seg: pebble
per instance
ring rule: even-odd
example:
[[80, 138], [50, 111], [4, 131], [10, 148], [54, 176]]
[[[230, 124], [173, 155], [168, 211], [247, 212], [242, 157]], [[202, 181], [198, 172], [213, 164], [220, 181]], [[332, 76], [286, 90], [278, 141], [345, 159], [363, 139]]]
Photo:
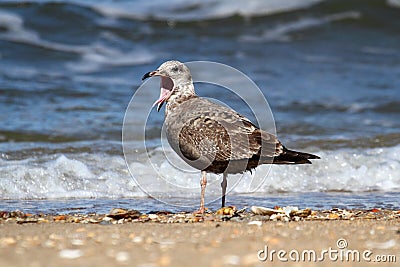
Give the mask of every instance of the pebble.
[[154, 220], [158, 219], [158, 215], [156, 214], [149, 214], [148, 217], [150, 220]]
[[84, 245], [84, 241], [81, 239], [72, 239], [71, 242], [71, 244], [76, 246], [80, 246]]
[[54, 248], [56, 246], [56, 242], [55, 242], [52, 240], [47, 240], [43, 242], [42, 245], [43, 247], [48, 248]]
[[217, 210], [216, 213], [218, 215], [232, 215], [230, 216], [234, 215], [237, 210], [238, 209], [234, 206], [227, 206], [229, 207], [224, 207]]
[[262, 221], [251, 221], [247, 224], [250, 225], [256, 225], [260, 227], [261, 225], [262, 227]]
[[137, 237], [132, 238], [132, 242], [137, 243], [142, 243], [143, 241], [143, 237], [139, 236], [135, 236]]
[[160, 248], [163, 249], [168, 249], [174, 246], [175, 245], [175, 241], [171, 240], [162, 240], [164, 241], [160, 241], [159, 244]]
[[53, 220], [56, 221], [60, 221], [68, 219], [67, 218], [67, 216], [63, 215], [58, 215], [54, 217]]
[[37, 223], [38, 221], [38, 219], [34, 218], [26, 218], [20, 219], [22, 218], [17, 218], [16, 222], [19, 224], [32, 223]]
[[61, 240], [65, 238], [61, 235], [59, 235], [57, 234], [53, 233], [49, 235], [49, 239], [54, 240]]
[[396, 240], [392, 239], [389, 240], [385, 242], [380, 242], [368, 241], [366, 242], [366, 246], [372, 249], [380, 249], [385, 250], [390, 249], [396, 246]]
[[92, 218], [91, 217], [88, 221], [89, 223], [96, 224], [100, 223], [100, 221]]
[[240, 265], [240, 257], [236, 255], [225, 255], [224, 257], [223, 255], [222, 261], [224, 265]]
[[339, 219], [339, 215], [335, 213], [330, 213], [328, 216], [329, 219], [334, 220]]
[[285, 214], [286, 216], [290, 217], [292, 213], [297, 212], [299, 211], [298, 207], [290, 206], [285, 206], [287, 207], [283, 207], [282, 210]]
[[276, 220], [281, 219], [281, 215], [277, 214], [273, 214], [270, 216], [270, 220], [274, 221], [278, 221]]
[[128, 252], [124, 251], [119, 251], [121, 252], [117, 252], [115, 256], [116, 261], [117, 261], [121, 263], [127, 263], [130, 259], [130, 254]]
[[2, 247], [14, 245], [17, 243], [16, 239], [13, 237], [5, 237], [0, 239], [0, 246]]
[[79, 249], [64, 249], [59, 252], [59, 257], [66, 259], [76, 259], [81, 257], [82, 255], [83, 257], [83, 252]]

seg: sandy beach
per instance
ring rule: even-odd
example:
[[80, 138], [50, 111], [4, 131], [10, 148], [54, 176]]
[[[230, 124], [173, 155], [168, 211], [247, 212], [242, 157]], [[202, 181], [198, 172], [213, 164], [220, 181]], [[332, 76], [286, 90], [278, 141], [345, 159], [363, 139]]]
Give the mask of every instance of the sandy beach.
[[[382, 266], [396, 266], [400, 260], [400, 217], [398, 211], [376, 212], [365, 212], [366, 216], [343, 219], [329, 215], [324, 219], [312, 219], [311, 215], [298, 221], [266, 220], [267, 217], [246, 214], [243, 220], [202, 220], [190, 223], [162, 223], [151, 220], [144, 222], [123, 219], [101, 220], [99, 215], [82, 215], [86, 221], [71, 222], [80, 216], [56, 215], [44, 216], [39, 219], [28, 216], [23, 220], [12, 218], [0, 220], [0, 266], [158, 266], [293, 266], [337, 266], [366, 266], [372, 264]], [[369, 215], [377, 213], [374, 218]], [[156, 214], [149, 217], [154, 219]], [[386, 214], [391, 214], [389, 219]]]

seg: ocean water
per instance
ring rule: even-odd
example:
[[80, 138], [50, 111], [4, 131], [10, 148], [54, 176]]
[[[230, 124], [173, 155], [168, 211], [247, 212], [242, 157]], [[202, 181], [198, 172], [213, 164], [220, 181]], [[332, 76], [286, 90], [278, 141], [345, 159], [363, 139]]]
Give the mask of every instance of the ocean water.
[[[33, 212], [62, 212], [66, 211], [105, 212], [110, 208], [119, 206], [146, 211], [166, 209], [179, 211], [194, 209], [199, 199], [199, 173], [192, 170], [182, 171], [171, 163], [165, 155], [174, 156], [170, 150], [162, 148], [161, 135], [163, 112], [146, 114], [146, 150], [140, 149], [143, 144], [140, 133], [132, 145], [133, 161], [125, 162], [121, 140], [125, 112], [134, 94], [142, 84], [141, 77], [167, 60], [220, 62], [240, 70], [258, 85], [268, 102], [273, 114], [279, 139], [289, 148], [318, 154], [322, 159], [306, 166], [260, 166], [254, 173], [229, 177], [228, 204], [245, 205], [295, 205], [314, 208], [345, 207], [375, 207], [400, 208], [400, 34], [400, 0], [306, 0], [286, 1], [274, 0], [234, 1], [198, 0], [146, 1], [79, 1], [69, 0], [51, 1], [32, 1], [0, 1], [0, 209], [21, 209]], [[200, 83], [195, 85], [199, 95], [220, 100], [252, 119], [252, 115], [241, 100], [222, 89]], [[213, 208], [218, 208], [221, 176], [210, 175], [206, 199]], [[153, 88], [140, 104], [149, 110], [159, 94], [158, 80], [154, 78], [147, 82]], [[144, 115], [138, 108], [138, 118]]]

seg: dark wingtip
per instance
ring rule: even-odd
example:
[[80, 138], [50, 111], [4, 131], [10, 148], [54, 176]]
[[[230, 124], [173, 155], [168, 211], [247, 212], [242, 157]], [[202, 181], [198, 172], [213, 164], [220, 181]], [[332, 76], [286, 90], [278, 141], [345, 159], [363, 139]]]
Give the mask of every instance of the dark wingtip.
[[296, 161], [295, 164], [312, 164], [312, 162], [307, 159], [303, 159]]
[[307, 154], [307, 159], [320, 159], [320, 157], [316, 155], [311, 154]]
[[284, 147], [284, 152], [280, 155], [274, 158], [273, 164], [311, 164], [313, 163], [309, 160], [316, 159], [320, 159], [320, 157], [312, 154], [301, 152], [300, 152], [289, 150]]
[[150, 76], [151, 72], [147, 72], [147, 73], [143, 75], [142, 80], [143, 81], [148, 78], [152, 76], [151, 75]]

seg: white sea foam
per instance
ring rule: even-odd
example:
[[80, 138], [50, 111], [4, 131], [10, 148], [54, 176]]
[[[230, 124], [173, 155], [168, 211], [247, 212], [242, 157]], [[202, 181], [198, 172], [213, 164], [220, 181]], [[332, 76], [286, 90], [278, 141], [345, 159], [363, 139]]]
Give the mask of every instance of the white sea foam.
[[155, 59], [155, 55], [143, 48], [140, 48], [126, 52], [115, 48], [110, 47], [100, 43], [95, 43], [89, 46], [85, 46], [80, 52], [81, 56], [81, 60], [78, 62], [71, 62], [66, 64], [67, 68], [73, 71], [83, 73], [96, 71], [100, 69], [104, 66], [124, 66], [137, 65], [151, 62]]
[[293, 0], [289, 1], [275, 0], [250, 0], [244, 2], [240, 0], [174, 0], [166, 1], [162, 0], [144, 1], [118, 1], [118, 2], [106, 0], [89, 0], [85, 1], [75, 0], [32, 0], [29, 2], [34, 2], [47, 3], [45, 2], [73, 3], [77, 5], [89, 7], [110, 18], [109, 22], [113, 23], [113, 18], [128, 18], [145, 20], [146, 19], [155, 19], [173, 21], [191, 21], [213, 19], [223, 18], [238, 15], [248, 17], [274, 14], [307, 8], [325, 0]]
[[[66, 67], [71, 70], [77, 72], [83, 72], [83, 73], [96, 71], [105, 66], [117, 66], [138, 65], [154, 61], [156, 57], [155, 53], [152, 53], [143, 47], [133, 47], [128, 51], [122, 51], [116, 47], [112, 47], [100, 41], [87, 45], [73, 45], [60, 43], [46, 40], [40, 37], [38, 33], [27, 28], [24, 24], [23, 18], [17, 14], [10, 12], [0, 10], [0, 26], [7, 30], [1, 33], [0, 34], [0, 40], [4, 40], [19, 43], [45, 48], [49, 50], [76, 54], [80, 55], [80, 60], [76, 62], [69, 62], [65, 63]], [[113, 36], [106, 32], [103, 32], [102, 38], [108, 41], [112, 41]]]
[[[400, 146], [395, 147], [371, 149], [365, 150], [356, 150], [322, 151], [316, 153], [322, 158], [319, 160], [314, 160], [312, 165], [284, 166], [273, 166], [271, 172], [263, 185], [261, 186], [260, 191], [273, 192], [279, 191], [296, 192], [340, 191], [363, 192], [376, 190], [389, 191], [396, 191], [400, 190], [400, 174], [398, 171], [400, 168]], [[258, 171], [263, 172], [266, 166], [261, 166]]]
[[291, 39], [290, 33], [291, 34], [295, 32], [307, 30], [313, 28], [329, 23], [346, 19], [357, 19], [362, 15], [358, 12], [354, 11], [350, 11], [348, 12], [338, 13], [317, 18], [307, 17], [302, 18], [298, 20], [279, 24], [275, 27], [266, 30], [262, 33], [258, 35], [245, 35], [239, 38], [242, 41], [254, 42], [269, 41], [290, 41]]
[[386, 1], [388, 5], [393, 7], [400, 8], [400, 0], [388, 0]]
[[176, 0], [172, 1], [154, 0], [155, 1], [129, 2], [120, 2], [118, 6], [108, 2], [98, 3], [90, 6], [105, 16], [139, 19], [147, 19], [151, 18], [163, 20], [178, 21], [191, 21], [213, 19], [223, 18], [235, 15], [239, 15], [247, 17], [273, 14], [306, 8], [323, 0], [293, 0], [289, 1], [273, 0], [266, 1], [262, 0], [253, 0], [244, 2], [239, 0]]
[[36, 42], [39, 38], [36, 32], [29, 30], [24, 28], [24, 22], [21, 16], [14, 13], [8, 11], [0, 10], [0, 26], [5, 29], [7, 29], [7, 31], [1, 33], [0, 36], [3, 39], [23, 42], [26, 41], [32, 42]]
[[[140, 186], [153, 196], [166, 198], [170, 196], [179, 197], [197, 197], [199, 192], [199, 184], [200, 172], [196, 171], [183, 172], [169, 163], [164, 157], [161, 149], [156, 149], [150, 155], [151, 163], [144, 154], [137, 155], [140, 160], [130, 163], [130, 168], [136, 180], [131, 178], [125, 163], [122, 157], [96, 154], [88, 154], [48, 156], [38, 159], [12, 160], [0, 160], [0, 199], [37, 199], [48, 198], [52, 199], [100, 197], [107, 198], [146, 196], [135, 181], [140, 181]], [[345, 149], [333, 151], [314, 151], [322, 158], [314, 161], [312, 165], [304, 165], [290, 166], [286, 165], [272, 166], [268, 175], [269, 165], [259, 166], [253, 174], [247, 173], [243, 176], [239, 175], [229, 175], [228, 180], [229, 189], [237, 193], [247, 193], [250, 187], [254, 189], [253, 179], [257, 176], [265, 178], [256, 192], [274, 193], [279, 192], [317, 192], [348, 191], [352, 192], [385, 191], [400, 191], [400, 146], [392, 147], [361, 150], [353, 149]], [[207, 197], [218, 197], [220, 193], [220, 187], [221, 175], [212, 175], [208, 176]], [[154, 170], [159, 174], [154, 176]], [[173, 153], [171, 150], [165, 153]]]
[[5, 199], [39, 199], [48, 198], [52, 199], [65, 198], [81, 198], [102, 197], [107, 198], [144, 196], [130, 177], [125, 167], [125, 163], [121, 157], [96, 155], [79, 155], [76, 159], [63, 155], [59, 155], [55, 158], [30, 159], [10, 161], [0, 160], [0, 198]]

